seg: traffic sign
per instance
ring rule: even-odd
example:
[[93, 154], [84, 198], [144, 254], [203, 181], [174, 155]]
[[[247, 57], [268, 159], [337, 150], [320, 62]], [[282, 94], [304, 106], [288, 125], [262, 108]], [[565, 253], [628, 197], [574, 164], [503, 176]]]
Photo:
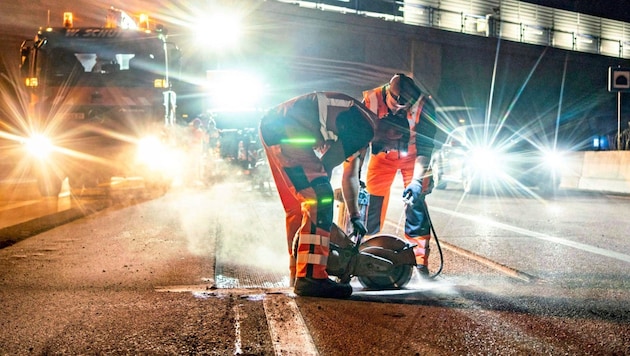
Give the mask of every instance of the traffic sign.
[[609, 67], [608, 86], [608, 92], [630, 92], [630, 68], [613, 67]]

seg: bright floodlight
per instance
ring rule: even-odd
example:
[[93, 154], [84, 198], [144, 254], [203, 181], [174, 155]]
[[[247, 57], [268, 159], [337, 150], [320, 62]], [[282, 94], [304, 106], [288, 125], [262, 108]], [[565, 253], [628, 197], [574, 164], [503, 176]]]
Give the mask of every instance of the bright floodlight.
[[548, 165], [549, 167], [554, 168], [562, 168], [564, 164], [564, 158], [562, 153], [554, 150], [549, 150], [547, 151], [543, 151], [543, 155], [544, 163]]
[[196, 28], [197, 34], [197, 38], [203, 45], [211, 47], [215, 49], [220, 49], [233, 47], [237, 45], [241, 36], [242, 31], [241, 18], [233, 14], [223, 13], [220, 14], [216, 13], [208, 17], [200, 19]]
[[154, 171], [159, 171], [167, 176], [179, 170], [181, 163], [181, 157], [178, 157], [179, 152], [171, 148], [157, 137], [155, 136], [148, 136], [141, 139], [137, 142], [137, 152], [136, 159], [138, 163], [143, 165]]
[[488, 147], [479, 147], [473, 149], [471, 157], [472, 163], [476, 171], [482, 172], [486, 171], [490, 172], [500, 170], [502, 169], [501, 164], [501, 159], [500, 155], [498, 151]]
[[223, 71], [209, 71], [207, 74], [207, 91], [214, 108], [223, 110], [250, 109], [258, 107], [264, 94], [264, 85], [262, 80], [254, 74], [239, 71], [225, 70]]

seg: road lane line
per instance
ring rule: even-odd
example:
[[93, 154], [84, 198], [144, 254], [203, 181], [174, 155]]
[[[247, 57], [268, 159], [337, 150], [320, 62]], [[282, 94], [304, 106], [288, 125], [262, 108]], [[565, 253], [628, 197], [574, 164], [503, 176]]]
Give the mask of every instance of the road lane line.
[[241, 346], [242, 344], [241, 340], [240, 319], [240, 310], [241, 306], [240, 304], [236, 304], [233, 308], [235, 321], [234, 320], [235, 332], [235, 348], [234, 355], [240, 355], [242, 352]]
[[[488, 258], [462, 248], [444, 241], [439, 241], [442, 248], [449, 250], [467, 258], [477, 262], [513, 278], [519, 279], [529, 283], [539, 279], [539, 278], [510, 267], [504, 265]], [[386, 221], [385, 224], [396, 227], [391, 221]]]
[[465, 214], [433, 206], [429, 209], [459, 218], [465, 219], [470, 221], [479, 222], [480, 218], [486, 223], [491, 226], [523, 235], [562, 245], [611, 258], [630, 263], [630, 255], [625, 254], [605, 249], [590, 245], [577, 242], [554, 236], [549, 235], [510, 225], [490, 220], [490, 219], [476, 215]]
[[318, 356], [319, 354], [314, 344], [310, 334], [294, 299], [284, 294], [267, 294], [263, 300], [263, 304], [275, 353], [278, 356]]
[[[279, 290], [266, 290], [262, 299], [266, 320], [274, 350], [275, 356], [320, 356], [318, 351], [296, 303], [294, 297], [287, 295], [286, 288]], [[217, 297], [224, 295], [250, 295], [255, 291], [251, 289], [209, 289], [209, 284], [201, 285], [185, 285], [157, 286], [153, 289], [157, 292], [191, 293], [197, 298], [203, 299]], [[240, 321], [242, 312], [241, 305], [237, 304], [233, 308], [235, 319], [235, 355], [240, 354], [242, 346]]]

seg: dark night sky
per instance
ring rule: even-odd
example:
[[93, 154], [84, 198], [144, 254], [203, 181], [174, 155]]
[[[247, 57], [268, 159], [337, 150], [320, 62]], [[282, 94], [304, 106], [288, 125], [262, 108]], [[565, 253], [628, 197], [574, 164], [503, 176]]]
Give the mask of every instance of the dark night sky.
[[548, 0], [520, 0], [529, 3], [571, 11], [605, 18], [627, 22], [630, 22], [630, 0]]

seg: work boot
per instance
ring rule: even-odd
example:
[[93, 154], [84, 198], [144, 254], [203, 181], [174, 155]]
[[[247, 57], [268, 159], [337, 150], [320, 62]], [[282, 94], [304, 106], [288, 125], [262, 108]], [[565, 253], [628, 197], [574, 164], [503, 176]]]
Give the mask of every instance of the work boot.
[[417, 265], [417, 272], [421, 279], [425, 280], [429, 279], [429, 271], [427, 267], [428, 266], [421, 265]]
[[352, 287], [348, 284], [337, 283], [327, 278], [325, 279], [316, 279], [305, 277], [298, 277], [296, 281], [294, 289], [295, 294], [302, 296], [329, 298], [337, 298], [342, 299], [350, 297], [352, 293]]

